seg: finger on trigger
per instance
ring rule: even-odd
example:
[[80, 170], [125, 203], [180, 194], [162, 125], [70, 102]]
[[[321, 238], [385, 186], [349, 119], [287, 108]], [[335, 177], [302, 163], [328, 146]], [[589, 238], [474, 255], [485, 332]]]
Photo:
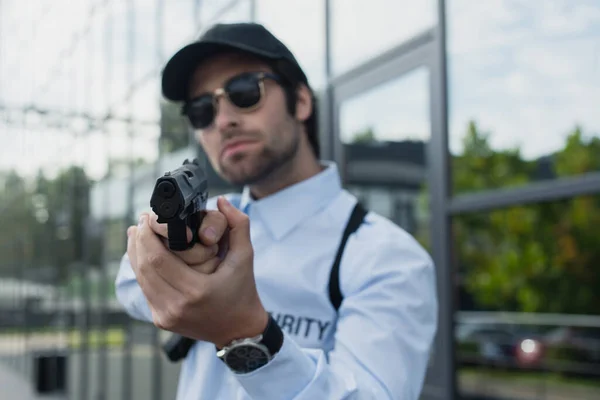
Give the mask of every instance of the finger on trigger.
[[199, 230], [200, 239], [203, 244], [208, 245], [212, 245], [218, 243], [222, 237], [227, 227], [227, 220], [224, 215], [220, 212], [216, 210], [210, 210], [205, 215]]
[[150, 217], [149, 220], [151, 229], [158, 235], [163, 237], [166, 238], [168, 237], [167, 224], [165, 223], [158, 223], [157, 218], [158, 220], [158, 216], [154, 213], [149, 213]]
[[[162, 238], [168, 239], [168, 223], [158, 223], [158, 217], [155, 213], [151, 213], [149, 221], [150, 221], [150, 225], [153, 231], [158, 235], [164, 237]], [[192, 233], [190, 228], [186, 226], [186, 233], [188, 242], [192, 241]]]

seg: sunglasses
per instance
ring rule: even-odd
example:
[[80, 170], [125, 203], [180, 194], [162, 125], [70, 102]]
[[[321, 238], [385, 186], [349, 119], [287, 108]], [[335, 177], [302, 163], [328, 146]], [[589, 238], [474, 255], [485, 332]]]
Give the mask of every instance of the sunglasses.
[[245, 112], [249, 112], [254, 110], [260, 106], [261, 101], [265, 95], [265, 90], [264, 79], [271, 79], [281, 84], [281, 78], [274, 74], [260, 72], [258, 73], [245, 73], [234, 77], [227, 81], [223, 87], [216, 90], [212, 93], [203, 94], [186, 102], [182, 109], [182, 115], [186, 115], [194, 129], [204, 129], [213, 123], [217, 110], [218, 101], [219, 97], [226, 97], [230, 103], [239, 109]]

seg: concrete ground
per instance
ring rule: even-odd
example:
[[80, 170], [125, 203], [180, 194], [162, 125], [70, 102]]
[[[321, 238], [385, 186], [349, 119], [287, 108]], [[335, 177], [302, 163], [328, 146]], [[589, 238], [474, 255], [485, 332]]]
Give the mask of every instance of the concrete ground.
[[[23, 400], [63, 400], [67, 398], [71, 400], [134, 400], [173, 399], [177, 384], [179, 364], [170, 364], [163, 358], [159, 364], [158, 383], [152, 369], [154, 361], [151, 349], [147, 346], [134, 346], [132, 353], [130, 368], [125, 368], [125, 361], [122, 350], [109, 350], [103, 358], [96, 352], [90, 352], [83, 363], [82, 354], [74, 352], [69, 355], [67, 369], [68, 397], [52, 396], [37, 396], [34, 390], [33, 382], [32, 354], [0, 354], [0, 399]], [[129, 375], [123, 372], [129, 370]], [[153, 393], [157, 388], [158, 392]]]
[[27, 380], [25, 376], [4, 363], [0, 363], [0, 385], [1, 397], [6, 399], [17, 400], [63, 400], [65, 397], [55, 396], [40, 396], [35, 393], [33, 386], [30, 380]]

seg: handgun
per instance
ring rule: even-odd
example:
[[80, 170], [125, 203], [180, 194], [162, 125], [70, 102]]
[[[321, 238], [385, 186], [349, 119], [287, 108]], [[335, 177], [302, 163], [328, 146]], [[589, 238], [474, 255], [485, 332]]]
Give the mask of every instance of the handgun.
[[[158, 223], [166, 223], [168, 227], [168, 245], [171, 250], [183, 251], [189, 248], [199, 241], [198, 230], [204, 217], [208, 194], [208, 186], [207, 175], [197, 159], [190, 162], [187, 158], [181, 166], [174, 170], [166, 172], [163, 176], [157, 179], [150, 201], [151, 208], [158, 217]], [[196, 340], [173, 333], [170, 338], [162, 346], [164, 352], [170, 361], [175, 362], [185, 358]], [[188, 242], [186, 228], [189, 227], [192, 233], [192, 240]]]
[[[158, 223], [166, 223], [168, 227], [168, 245], [170, 249], [180, 251], [185, 250], [199, 242], [198, 231], [205, 214], [205, 210], [208, 197], [208, 184], [207, 175], [197, 159], [190, 161], [186, 159], [181, 166], [172, 171], [165, 172], [163, 176], [157, 179], [150, 201], [150, 205], [153, 211], [158, 217]], [[193, 238], [188, 243], [186, 230], [189, 226]]]

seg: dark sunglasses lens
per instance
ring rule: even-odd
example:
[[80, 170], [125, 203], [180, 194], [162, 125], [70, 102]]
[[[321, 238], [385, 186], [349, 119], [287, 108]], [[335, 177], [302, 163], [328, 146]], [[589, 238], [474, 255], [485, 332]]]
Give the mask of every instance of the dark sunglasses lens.
[[205, 128], [211, 124], [213, 120], [215, 111], [213, 102], [212, 97], [208, 96], [204, 96], [195, 100], [188, 105], [187, 115], [193, 127], [197, 129], [201, 129]]
[[259, 101], [261, 96], [259, 84], [259, 80], [255, 77], [251, 77], [245, 76], [232, 80], [227, 86], [226, 90], [228, 94], [230, 101], [238, 107], [243, 108], [248, 108], [256, 105]]

